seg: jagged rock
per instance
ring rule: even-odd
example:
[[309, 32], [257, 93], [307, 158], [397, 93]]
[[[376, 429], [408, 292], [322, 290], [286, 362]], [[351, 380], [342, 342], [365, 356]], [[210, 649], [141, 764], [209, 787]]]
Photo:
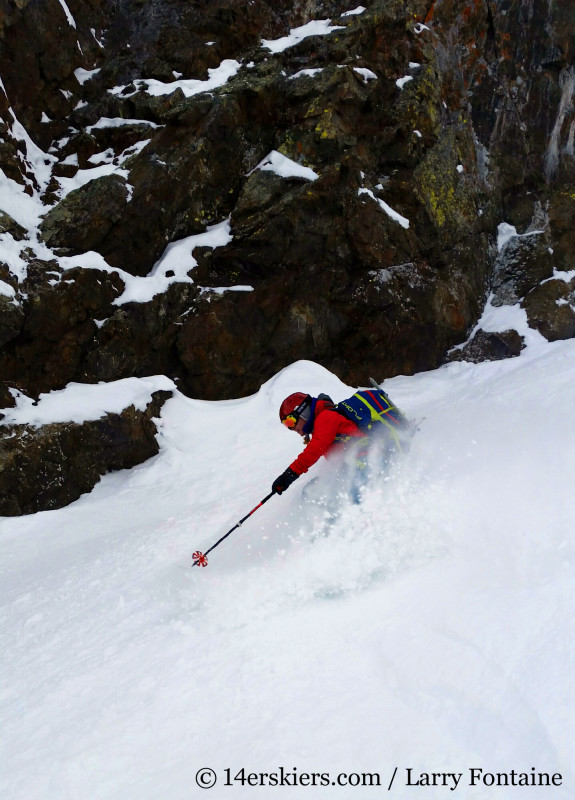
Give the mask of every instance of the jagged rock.
[[301, 179], [285, 179], [272, 172], [263, 172], [256, 169], [247, 179], [243, 185], [233, 213], [233, 222], [236, 236], [241, 235], [244, 230], [248, 231], [252, 228], [256, 228], [262, 220], [262, 214], [268, 211], [272, 204], [276, 203], [286, 194], [298, 187], [309, 186], [308, 182]]
[[[55, 165], [51, 175], [55, 178], [72, 178], [77, 174], [79, 167], [77, 164], [72, 164], [60, 163]], [[58, 199], [56, 193], [58, 187], [55, 182], [48, 187], [49, 192], [45, 195], [44, 202], [57, 202]]]
[[[77, 37], [58, 2], [13, 4], [0, 0], [6, 14], [1, 32], [0, 71], [14, 112], [38, 144], [66, 135], [50, 149], [60, 161], [77, 152], [80, 170], [93, 166], [90, 157], [105, 150], [107, 162], [145, 138], [152, 141], [128, 162], [131, 200], [119, 177], [101, 179], [70, 195], [47, 214], [42, 230], [49, 245], [77, 252], [96, 248], [113, 266], [145, 276], [170, 242], [204, 231], [209, 224], [231, 218], [233, 240], [227, 246], [196, 254], [200, 265], [192, 275], [199, 287], [251, 285], [255, 291], [200, 296], [197, 289], [171, 287], [168, 299], [106, 310], [104, 326], [86, 333], [74, 349], [75, 375], [94, 380], [160, 370], [180, 379], [186, 392], [214, 397], [251, 392], [288, 361], [313, 357], [351, 383], [368, 364], [381, 376], [435, 367], [455, 343], [465, 341], [491, 288], [497, 304], [529, 296], [557, 270], [573, 269], [574, 154], [570, 132], [574, 123], [573, 12], [569, 3], [549, 4], [546, 0], [460, 3], [447, 0], [373, 1], [362, 15], [339, 17], [349, 6], [338, 0], [304, 3], [226, 0], [189, 4], [155, 0], [152, 7], [137, 0], [74, 0]], [[243, 64], [226, 86], [187, 98], [180, 88], [157, 98], [138, 86], [138, 79], [205, 78], [226, 57]], [[7, 343], [10, 353], [20, 353], [19, 372], [11, 360], [10, 380], [26, 389], [45, 353], [59, 353], [55, 338], [47, 345], [42, 329], [36, 325], [25, 345], [21, 334]], [[333, 35], [310, 37], [276, 55], [261, 46], [261, 38], [276, 38], [308, 20], [329, 17], [344, 27]], [[273, 148], [320, 175], [313, 183], [252, 170]], [[0, 92], [7, 166], [26, 183], [25, 144], [8, 135], [9, 107]], [[494, 242], [499, 221], [543, 234], [518, 238], [495, 263]], [[101, 117], [147, 120], [162, 124], [89, 128]], [[101, 70], [80, 86], [73, 72], [78, 67]], [[63, 373], [50, 367], [41, 380], [63, 379]], [[54, 199], [60, 187], [53, 180], [45, 197]], [[307, 69], [322, 71], [293, 79], [294, 74]], [[108, 30], [102, 48], [97, 41], [104, 26]], [[386, 208], [410, 221], [406, 228]], [[40, 123], [43, 110], [54, 122]]]
[[27, 279], [23, 286], [24, 296], [18, 311], [13, 312], [13, 327], [7, 330], [11, 333], [0, 353], [0, 379], [9, 386], [18, 386], [28, 395], [36, 396], [40, 393], [65, 386], [69, 381], [73, 380], [83, 355], [89, 348], [97, 333], [97, 322], [110, 316], [115, 309], [111, 304], [124, 287], [118, 275], [87, 269], [73, 269], [63, 272], [56, 262], [34, 262], [29, 263]]
[[560, 271], [569, 271], [575, 269], [575, 183], [575, 176], [570, 185], [554, 193], [549, 205], [549, 223], [552, 234], [552, 253], [555, 266]]
[[[0, 287], [0, 348], [2, 348], [18, 334], [22, 327], [24, 316], [18, 294], [18, 285], [17, 280], [12, 274], [7, 266], [0, 262], [0, 282], [5, 285]], [[0, 379], [0, 393], [5, 400], [10, 396], [2, 386], [2, 383]], [[3, 402], [0, 397], [0, 404]], [[0, 213], [0, 223], [2, 216]]]
[[[281, 14], [300, 25], [305, 11], [287, 0], [276, 0], [239, 3], [235, 0], [200, 0], [194, 3], [155, 2], [152, 15], [148, 6], [136, 0], [128, 0], [115, 7], [112, 22], [106, 34], [106, 44], [112, 54], [102, 69], [102, 78], [109, 86], [129, 83], [136, 78], [157, 76], [153, 74], [161, 62], [161, 71], [166, 74], [168, 68], [188, 76], [205, 77], [207, 69], [217, 67], [224, 58], [237, 58], [238, 53], [260, 43], [260, 37], [272, 38], [283, 33]], [[323, 3], [324, 7], [338, 5], [333, 3]]]
[[64, 160], [72, 155], [76, 155], [78, 159], [78, 165], [80, 169], [86, 169], [96, 166], [88, 160], [94, 155], [107, 149], [100, 145], [94, 134], [96, 131], [89, 133], [85, 131], [80, 132], [64, 140], [65, 144], [57, 150], [60, 160]]
[[448, 249], [464, 237], [464, 232], [475, 233], [480, 232], [484, 227], [484, 221], [479, 214], [483, 194], [481, 182], [477, 179], [476, 152], [469, 130], [462, 124], [446, 131], [434, 146], [427, 150], [414, 171], [413, 177], [415, 185], [414, 189], [429, 218], [430, 224], [427, 231], [422, 231], [429, 239], [438, 237], [442, 248]]
[[119, 307], [112, 304], [123, 288], [123, 283], [117, 274], [78, 268], [63, 272], [55, 262], [32, 262], [29, 266], [21, 310], [12, 322], [17, 324], [17, 330], [6, 320], [6, 335], [11, 334], [0, 354], [0, 386], [16, 386], [30, 397], [64, 386], [70, 381], [91, 382], [118, 380], [126, 377], [166, 373], [179, 379], [183, 371], [176, 349], [176, 341], [186, 316], [193, 312], [200, 290], [191, 284], [172, 284], [167, 290], [145, 303], [128, 303]]
[[27, 233], [25, 229], [20, 225], [10, 216], [6, 213], [0, 210], [0, 234], [5, 233], [10, 233], [15, 240], [19, 241], [26, 238]]
[[524, 347], [524, 338], [516, 331], [511, 329], [497, 333], [480, 330], [473, 336], [472, 340], [462, 348], [455, 350], [448, 354], [447, 361], [469, 361], [475, 363], [486, 361], [500, 360], [512, 357], [518, 356]]
[[24, 318], [24, 314], [20, 305], [15, 299], [0, 292], [0, 348], [1, 348], [20, 333]]
[[[28, 173], [23, 154], [25, 151], [25, 145], [22, 140], [18, 140], [12, 135], [8, 120], [10, 119], [7, 103], [2, 104], [3, 96], [0, 90], [0, 168], [8, 178], [22, 185], [26, 186], [26, 178], [29, 182], [33, 182], [33, 177]], [[2, 122], [4, 118], [7, 122]], [[5, 108], [1, 107], [5, 104]]]
[[539, 225], [531, 223], [528, 230], [508, 241], [496, 258], [492, 285], [493, 297], [492, 301], [495, 306], [515, 304], [541, 282], [552, 276], [556, 260], [553, 250], [550, 246], [549, 238], [550, 232], [547, 218], [539, 217]]
[[[252, 390], [255, 375], [267, 374], [298, 359], [302, 352], [313, 352], [316, 359], [336, 372], [345, 373], [350, 383], [362, 384], [366, 372], [399, 370], [407, 374], [424, 369], [428, 358], [440, 358], [450, 340], [460, 337], [477, 311], [470, 305], [471, 285], [466, 283], [465, 271], [458, 272], [464, 255], [462, 251], [445, 270], [453, 275], [452, 287], [447, 291], [433, 269], [423, 262], [392, 264], [386, 269], [354, 270], [352, 259], [348, 270], [342, 263], [328, 271], [315, 269], [312, 264], [299, 264], [295, 278], [289, 271], [257, 280], [255, 292], [231, 292], [212, 296], [208, 305], [185, 318], [178, 339], [178, 352], [184, 371], [180, 385], [184, 392], [210, 399], [246, 394]], [[245, 283], [246, 273], [232, 276], [234, 282]]]
[[90, 346], [78, 366], [74, 379], [89, 382], [116, 380], [134, 375], [142, 377], [147, 375], [164, 373], [178, 379], [182, 371], [176, 348], [177, 338], [187, 315], [194, 312], [199, 290], [190, 284], [172, 284], [165, 293], [159, 294], [147, 303], [128, 303], [114, 309], [96, 332]]
[[[204, 231], [206, 226], [220, 221], [230, 214], [246, 173], [258, 163], [245, 157], [256, 149], [250, 139], [256, 139], [257, 154], [266, 155], [273, 143], [273, 130], [264, 131], [265, 138], [262, 143], [252, 121], [259, 111], [255, 102], [250, 106], [232, 94], [219, 93], [210, 98], [197, 99], [192, 114], [176, 118], [173, 122], [157, 132], [144, 152], [134, 157], [130, 164], [130, 182], [134, 187], [133, 195], [119, 225], [96, 248], [108, 257], [113, 255], [112, 266], [120, 266], [136, 275], [146, 275], [163, 252], [167, 242]], [[265, 101], [271, 106], [273, 101], [270, 93]]]
[[[106, 26], [105, 18], [112, 10], [106, 0], [75, 0], [73, 5], [74, 25], [70, 23], [63, 4], [55, 0], [46, 0], [41, 3], [20, 0], [16, 3], [5, 0], [0, 0], [0, 73], [10, 101], [17, 118], [36, 142], [46, 149], [53, 137], [61, 136], [67, 128], [66, 118], [77, 103], [82, 90], [73, 72], [79, 67], [93, 68], [104, 56], [97, 40]], [[44, 113], [52, 122], [46, 123], [41, 120]]]
[[[10, 388], [16, 388], [14, 387], [10, 387], [6, 385], [2, 382], [0, 382], [0, 408], [6, 409], [15, 406], [15, 400], [13, 395], [10, 391]], [[4, 415], [0, 411], [0, 421]]]
[[173, 394], [168, 391], [156, 391], [143, 413], [131, 406], [120, 413], [109, 413], [99, 419], [82, 423], [54, 423], [37, 428], [21, 425], [0, 427], [3, 437], [0, 441], [0, 478], [3, 486], [0, 495], [0, 516], [14, 516], [63, 507], [92, 489], [102, 475], [111, 470], [129, 468], [155, 455], [159, 450], [155, 436], [157, 431], [152, 418], [159, 417], [162, 404]]
[[116, 175], [108, 175], [96, 179], [69, 194], [55, 207], [48, 212], [41, 223], [40, 229], [42, 238], [51, 248], [70, 248], [78, 252], [97, 250], [107, 257], [111, 266], [118, 266], [114, 261], [113, 244], [106, 246], [102, 243], [122, 218], [129, 195], [125, 179]]
[[536, 287], [524, 298], [522, 305], [526, 310], [530, 326], [535, 328], [550, 341], [575, 338], [575, 277], [568, 282], [560, 279], [549, 280]]

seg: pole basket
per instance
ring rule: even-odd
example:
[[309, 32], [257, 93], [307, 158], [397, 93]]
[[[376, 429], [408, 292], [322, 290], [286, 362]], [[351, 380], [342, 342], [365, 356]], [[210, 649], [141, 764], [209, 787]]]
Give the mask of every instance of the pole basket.
[[206, 555], [199, 551], [193, 553], [194, 565], [198, 565], [202, 567], [207, 567], [208, 563], [208, 560]]
[[198, 565], [205, 568], [208, 565], [207, 554], [213, 550], [235, 530], [241, 526], [252, 514], [271, 498], [276, 493], [273, 491], [264, 498], [264, 499], [232, 528], [204, 553], [197, 551], [193, 554], [194, 561], [191, 567]]

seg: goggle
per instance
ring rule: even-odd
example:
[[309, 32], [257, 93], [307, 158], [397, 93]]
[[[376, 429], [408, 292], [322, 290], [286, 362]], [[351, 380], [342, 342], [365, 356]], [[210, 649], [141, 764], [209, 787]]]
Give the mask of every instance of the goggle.
[[310, 414], [309, 396], [296, 408], [282, 420], [282, 424], [289, 429], [294, 429], [301, 417], [305, 421], [309, 420]]

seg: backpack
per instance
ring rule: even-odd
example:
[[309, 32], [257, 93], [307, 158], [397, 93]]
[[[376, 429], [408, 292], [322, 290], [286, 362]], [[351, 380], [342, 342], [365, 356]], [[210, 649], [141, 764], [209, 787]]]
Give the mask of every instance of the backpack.
[[410, 440], [414, 432], [414, 427], [400, 410], [391, 401], [389, 397], [374, 380], [370, 379], [374, 389], [357, 391], [353, 396], [336, 404], [334, 410], [353, 422], [368, 436], [384, 436], [392, 441], [401, 452], [407, 449]]

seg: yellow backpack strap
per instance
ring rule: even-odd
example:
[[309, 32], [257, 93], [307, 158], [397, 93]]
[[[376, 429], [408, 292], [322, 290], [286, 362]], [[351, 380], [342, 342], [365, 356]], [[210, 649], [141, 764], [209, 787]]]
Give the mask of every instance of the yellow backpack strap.
[[354, 397], [358, 398], [361, 402], [365, 404], [370, 411], [372, 421], [378, 421], [386, 425], [390, 432], [394, 442], [400, 451], [403, 450], [400, 439], [395, 428], [389, 422], [385, 417], [384, 414], [392, 410], [394, 407], [390, 405], [390, 406], [385, 412], [381, 413], [370, 403], [358, 393], [354, 393]]

